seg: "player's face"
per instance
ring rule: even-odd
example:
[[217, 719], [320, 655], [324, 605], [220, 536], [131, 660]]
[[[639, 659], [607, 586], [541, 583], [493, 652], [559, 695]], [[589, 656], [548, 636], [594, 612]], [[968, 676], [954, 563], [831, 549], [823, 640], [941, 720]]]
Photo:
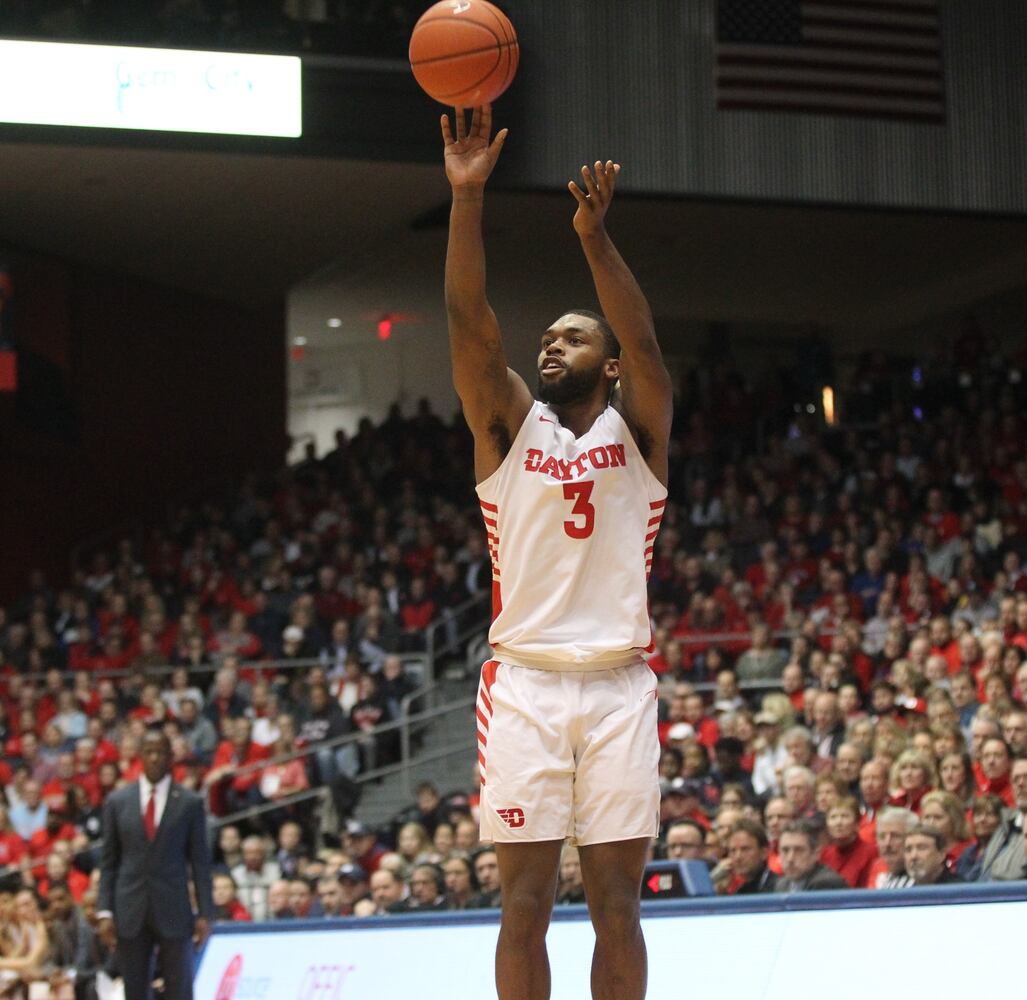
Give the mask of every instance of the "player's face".
[[595, 321], [572, 313], [561, 317], [542, 336], [538, 361], [538, 375], [537, 394], [540, 400], [548, 404], [564, 405], [587, 399], [604, 380], [608, 361], [605, 356], [603, 336]]

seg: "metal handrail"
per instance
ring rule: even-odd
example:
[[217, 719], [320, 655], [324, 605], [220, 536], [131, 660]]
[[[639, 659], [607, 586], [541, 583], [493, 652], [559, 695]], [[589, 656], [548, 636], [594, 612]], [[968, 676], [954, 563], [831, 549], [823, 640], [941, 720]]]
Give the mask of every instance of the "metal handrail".
[[425, 630], [425, 645], [428, 675], [426, 680], [434, 680], [435, 667], [441, 653], [448, 649], [448, 645], [440, 648], [437, 637], [439, 632], [450, 627], [454, 618], [458, 619], [472, 609], [480, 605], [484, 606], [486, 613], [483, 617], [473, 623], [465, 625], [458, 630], [455, 642], [458, 647], [480, 632], [488, 616], [487, 609], [491, 608], [491, 593], [486, 590], [481, 590], [454, 608], [447, 609], [429, 624]]
[[[475, 703], [475, 697], [468, 696], [411, 715], [408, 708], [412, 701], [431, 692], [435, 686], [426, 686], [407, 695], [401, 703], [401, 718], [384, 724], [364, 733], [353, 733], [314, 744], [307, 748], [271, 759], [255, 762], [233, 770], [226, 778], [261, 770], [276, 763], [284, 762], [308, 755], [319, 750], [338, 746], [399, 729], [401, 742], [401, 757], [399, 761], [360, 773], [352, 780], [360, 784], [396, 773], [403, 772], [404, 789], [410, 794], [410, 770], [414, 763], [411, 751], [411, 727], [453, 712], [467, 710]], [[280, 800], [248, 807], [226, 816], [212, 817], [211, 825], [215, 828], [291, 804], [327, 794], [328, 788], [324, 785], [294, 793]], [[441, 751], [432, 751], [428, 755], [418, 758], [418, 763], [430, 759]], [[443, 756], [456, 752], [458, 746], [445, 748]], [[473, 746], [473, 738], [468, 738], [466, 746]]]

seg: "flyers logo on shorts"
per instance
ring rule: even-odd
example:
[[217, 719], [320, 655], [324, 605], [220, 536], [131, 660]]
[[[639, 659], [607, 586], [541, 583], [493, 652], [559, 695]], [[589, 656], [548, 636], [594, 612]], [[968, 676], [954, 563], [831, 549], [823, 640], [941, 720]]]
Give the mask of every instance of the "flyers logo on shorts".
[[524, 812], [521, 808], [513, 807], [515, 808], [496, 809], [497, 814], [510, 828], [515, 829], [525, 826], [525, 816]]

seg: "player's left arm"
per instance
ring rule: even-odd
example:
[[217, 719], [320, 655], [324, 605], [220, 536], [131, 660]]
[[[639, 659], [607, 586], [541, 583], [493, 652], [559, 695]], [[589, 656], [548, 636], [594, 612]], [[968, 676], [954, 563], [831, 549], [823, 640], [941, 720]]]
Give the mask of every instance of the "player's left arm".
[[601, 308], [621, 345], [620, 384], [613, 402], [631, 427], [642, 452], [654, 474], [666, 486], [668, 478], [668, 449], [673, 407], [672, 385], [656, 338], [651, 310], [645, 296], [631, 271], [610, 238], [605, 226], [605, 215], [612, 200], [620, 164], [597, 161], [593, 168], [582, 166], [582, 187], [572, 181], [568, 186], [578, 205], [573, 222], [591, 271]]

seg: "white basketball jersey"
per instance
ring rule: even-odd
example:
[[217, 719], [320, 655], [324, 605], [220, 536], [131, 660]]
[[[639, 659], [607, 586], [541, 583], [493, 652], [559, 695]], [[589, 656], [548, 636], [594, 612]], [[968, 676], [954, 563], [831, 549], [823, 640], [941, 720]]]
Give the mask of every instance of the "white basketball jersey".
[[493, 569], [493, 623], [488, 637], [497, 659], [517, 665], [556, 670], [607, 669], [636, 661], [652, 639], [646, 598], [654, 544], [668, 493], [646, 464], [625, 421], [611, 405], [604, 410], [587, 433], [577, 440], [546, 404], [535, 401], [500, 467], [477, 487], [486, 526]]

